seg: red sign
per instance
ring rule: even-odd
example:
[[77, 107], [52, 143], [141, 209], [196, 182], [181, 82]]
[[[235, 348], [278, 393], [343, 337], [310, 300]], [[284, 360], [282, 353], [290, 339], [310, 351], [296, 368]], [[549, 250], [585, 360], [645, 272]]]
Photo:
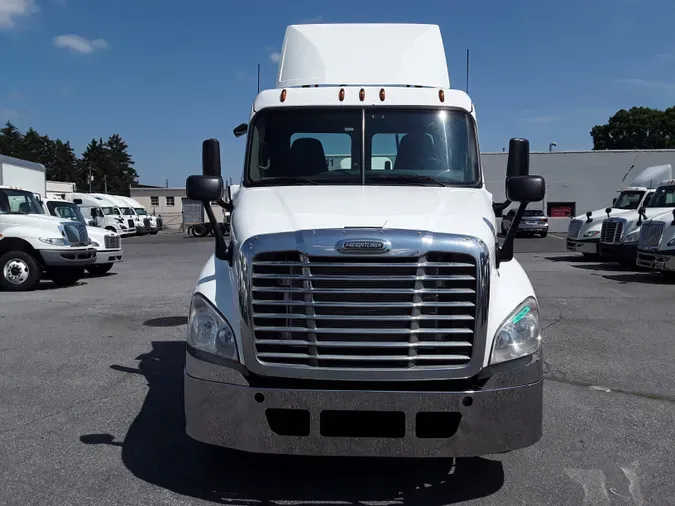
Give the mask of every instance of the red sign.
[[572, 207], [570, 206], [561, 206], [559, 207], [552, 207], [550, 211], [550, 215], [551, 217], [560, 218], [568, 217], [571, 215], [572, 211]]

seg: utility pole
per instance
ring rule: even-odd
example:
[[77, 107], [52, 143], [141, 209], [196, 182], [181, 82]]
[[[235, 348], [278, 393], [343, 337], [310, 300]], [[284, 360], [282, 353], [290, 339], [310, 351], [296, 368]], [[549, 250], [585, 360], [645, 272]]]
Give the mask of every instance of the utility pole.
[[466, 92], [468, 95], [469, 89], [469, 72], [470, 68], [469, 64], [470, 58], [469, 49], [467, 49], [466, 56]]
[[260, 64], [258, 64], [257, 67], [257, 89], [258, 95], [260, 92]]
[[89, 166], [89, 193], [92, 193], [92, 183], [93, 179], [91, 166]]
[[107, 194], [107, 175], [104, 174], [104, 193]]

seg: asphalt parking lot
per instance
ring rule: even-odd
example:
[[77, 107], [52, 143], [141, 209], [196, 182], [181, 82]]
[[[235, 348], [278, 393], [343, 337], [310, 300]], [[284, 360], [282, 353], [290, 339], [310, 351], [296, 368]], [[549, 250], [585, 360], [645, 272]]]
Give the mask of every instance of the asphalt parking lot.
[[166, 234], [124, 240], [125, 260], [103, 278], [84, 278], [78, 286], [56, 289], [47, 281], [34, 293], [0, 294], [0, 505], [176, 505], [199, 504], [258, 505], [353, 505], [360, 504], [437, 506], [456, 503], [514, 505], [673, 505], [675, 485], [672, 463], [675, 457], [675, 358], [672, 309], [675, 287], [658, 276], [589, 261], [565, 252], [564, 234], [516, 241], [516, 256], [529, 274], [539, 298], [543, 321], [546, 365], [544, 437], [536, 446], [507, 454], [452, 461], [414, 461], [252, 457], [197, 445], [183, 433], [182, 391], [183, 342], [189, 298], [202, 265], [213, 249], [213, 241]]

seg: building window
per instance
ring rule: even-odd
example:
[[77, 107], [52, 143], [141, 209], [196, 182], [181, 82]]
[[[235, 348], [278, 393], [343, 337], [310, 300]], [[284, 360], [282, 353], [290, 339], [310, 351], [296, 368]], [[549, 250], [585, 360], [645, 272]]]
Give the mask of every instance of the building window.
[[576, 202], [547, 202], [547, 216], [555, 218], [565, 218], [572, 217], [576, 216]]
[[166, 199], [166, 206], [174, 206], [175, 204], [174, 197], [172, 196], [167, 196]]
[[155, 207], [158, 206], [159, 206], [159, 197], [157, 196], [151, 196], [150, 199], [150, 205]]

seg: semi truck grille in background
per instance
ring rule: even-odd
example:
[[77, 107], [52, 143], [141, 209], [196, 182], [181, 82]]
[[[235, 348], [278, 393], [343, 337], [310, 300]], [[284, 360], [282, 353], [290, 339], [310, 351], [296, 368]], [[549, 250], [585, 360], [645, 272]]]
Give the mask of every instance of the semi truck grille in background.
[[362, 370], [438, 367], [462, 367], [471, 360], [476, 322], [477, 286], [477, 260], [471, 255], [443, 252], [433, 252], [421, 257], [309, 257], [296, 252], [261, 253], [254, 257], [251, 283], [252, 297], [254, 346], [258, 361], [268, 365], [332, 369], [339, 368], [354, 368]]
[[104, 240], [105, 248], [108, 249], [119, 249], [121, 241], [119, 236], [105, 236]]
[[85, 225], [78, 222], [64, 224], [64, 229], [66, 236], [68, 240], [72, 246], [85, 246], [89, 244], [89, 240], [87, 231]]
[[568, 230], [568, 236], [569, 238], [574, 239], [578, 238], [583, 222], [580, 220], [572, 220], [569, 225]]
[[144, 218], [144, 225], [146, 228], [150, 228], [151, 226], [151, 220], [148, 218]]
[[620, 219], [614, 219], [610, 218], [604, 220], [602, 226], [601, 231], [601, 235], [600, 239], [602, 243], [615, 244], [619, 244], [621, 241], [621, 239], [625, 221]]
[[162, 229], [163, 227], [163, 223], [162, 218], [157, 218], [157, 223], [158, 229]]
[[127, 220], [128, 222], [128, 227], [131, 228], [135, 228], [134, 220], [133, 219], [129, 219]]
[[664, 222], [650, 222], [642, 223], [640, 234], [639, 243], [639, 248], [656, 248], [660, 243], [665, 224]]

